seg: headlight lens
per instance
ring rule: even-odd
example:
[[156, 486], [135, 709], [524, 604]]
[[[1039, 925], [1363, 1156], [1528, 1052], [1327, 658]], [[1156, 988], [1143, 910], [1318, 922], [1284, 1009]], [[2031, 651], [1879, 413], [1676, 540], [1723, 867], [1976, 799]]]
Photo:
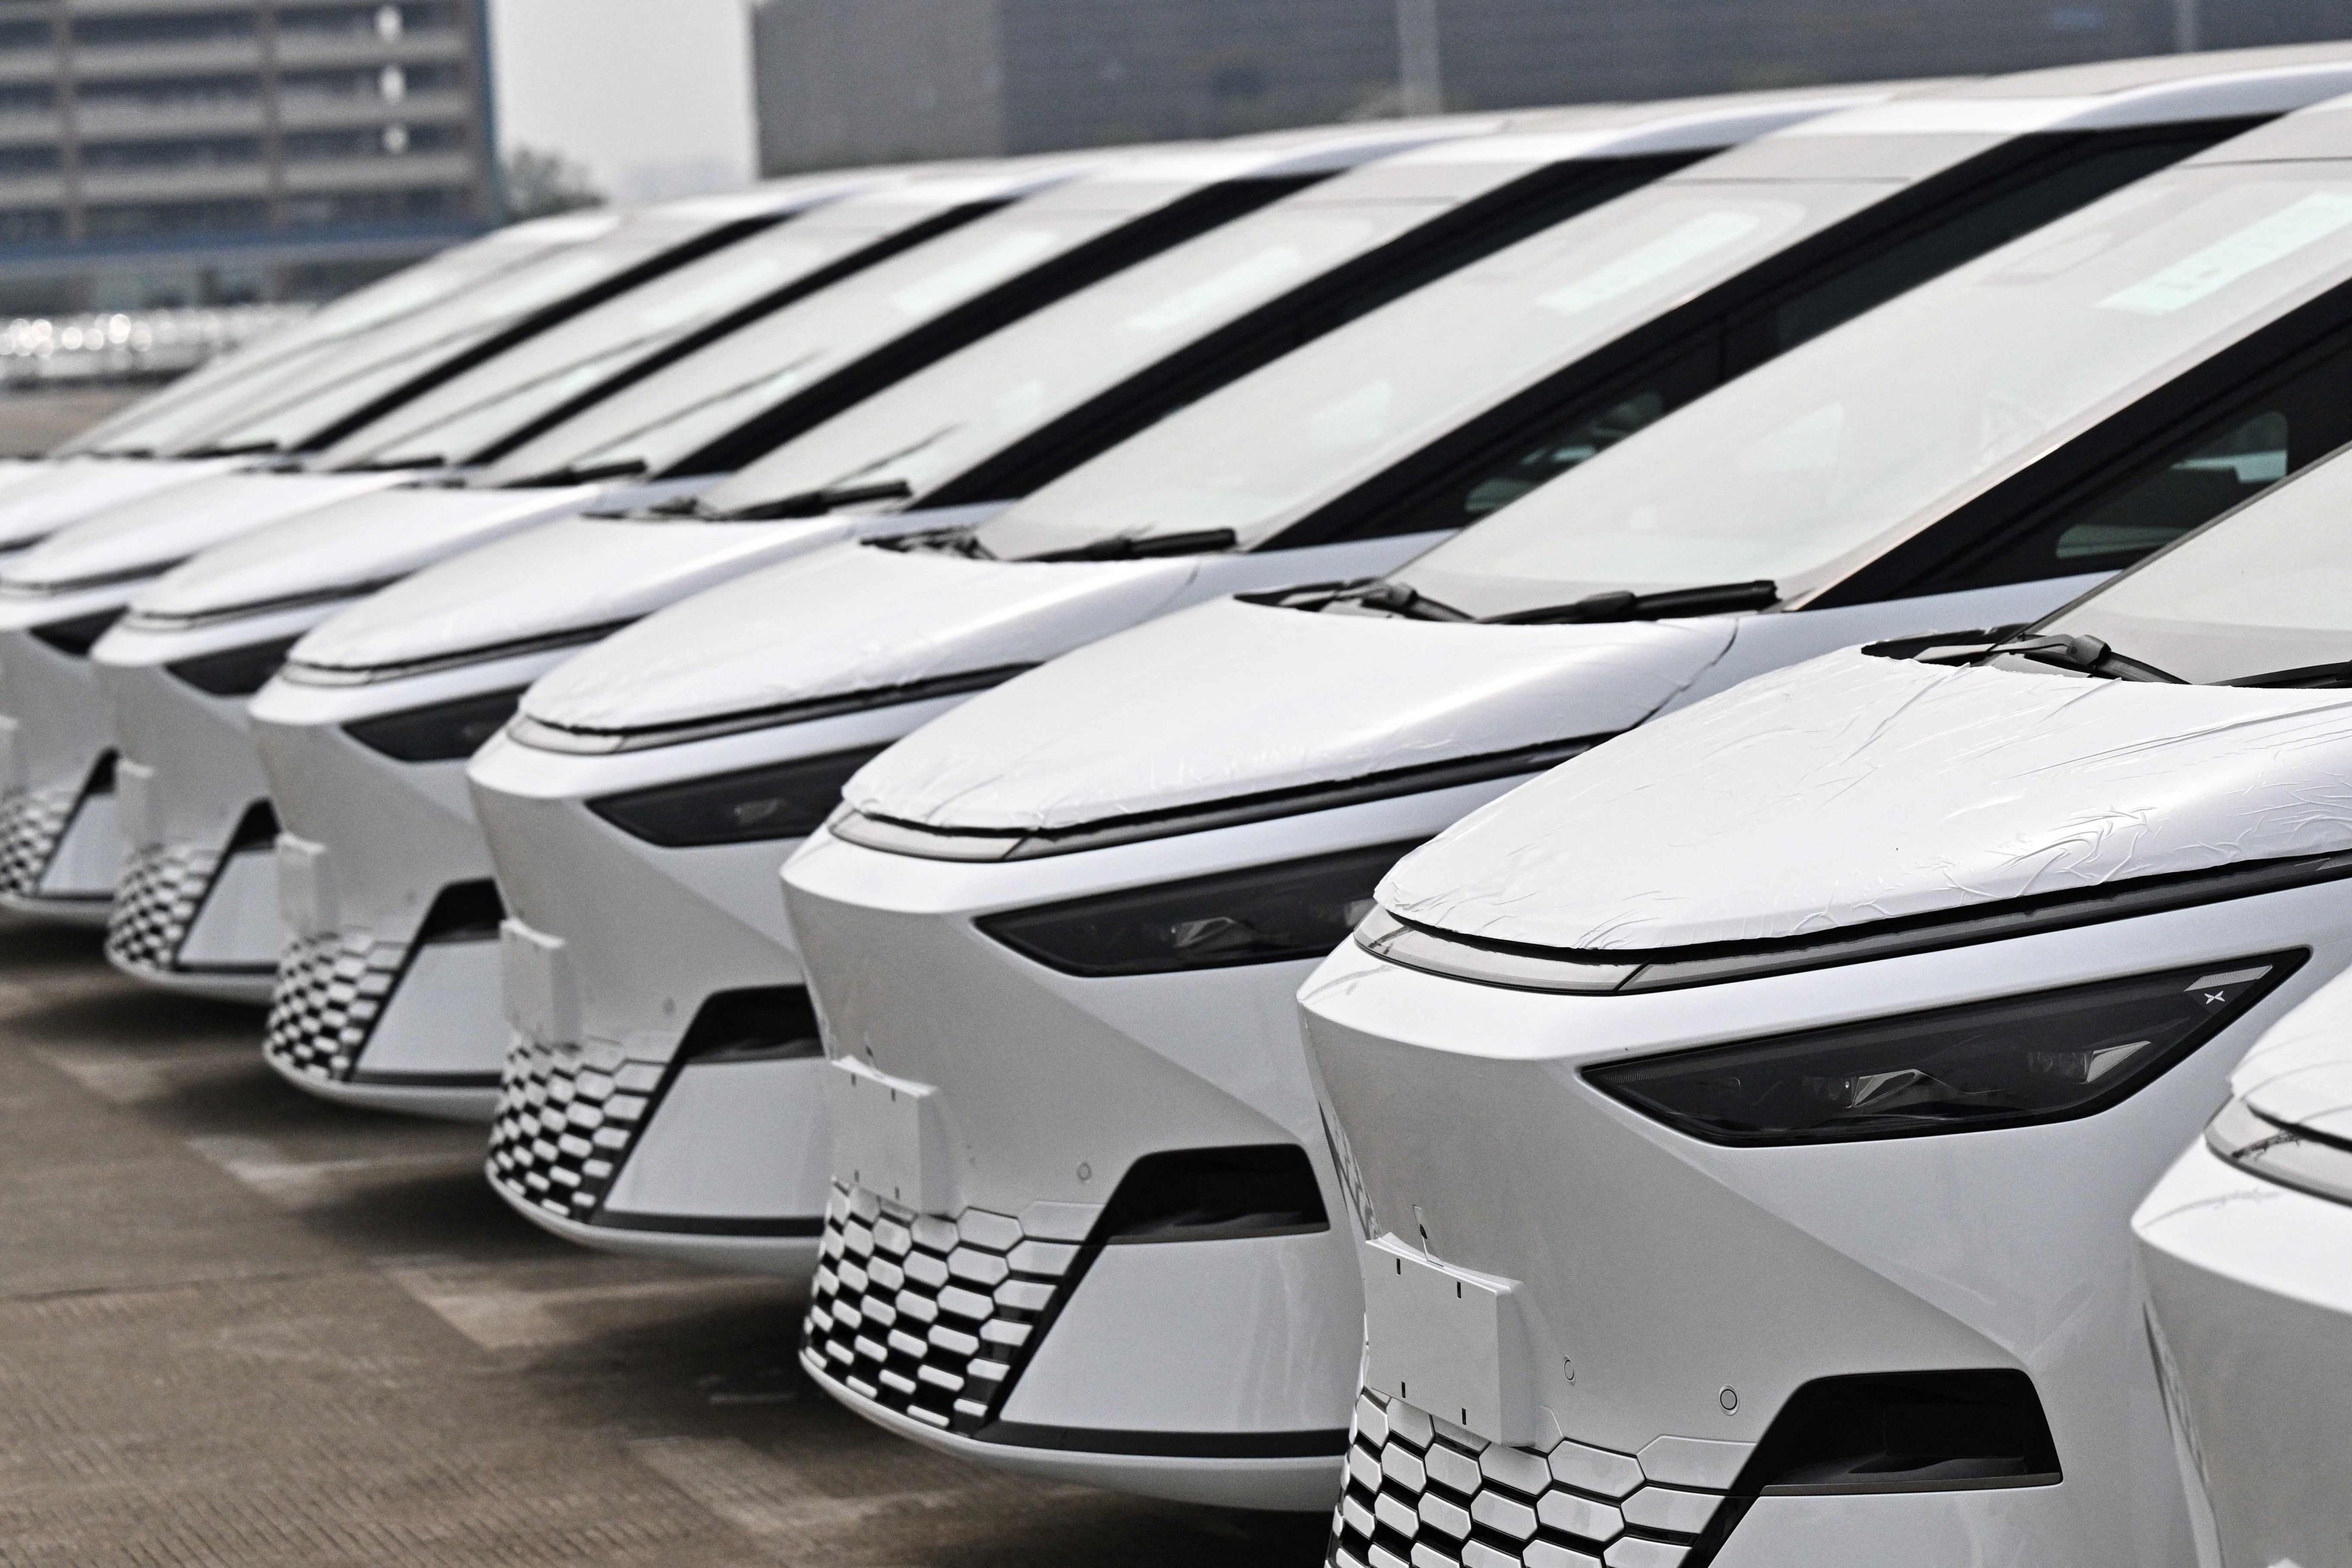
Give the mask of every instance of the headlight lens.
[[241, 697], [255, 694], [283, 664], [286, 655], [299, 637], [288, 637], [173, 662], [165, 667], [172, 675], [202, 691], [216, 697]]
[[1878, 1139], [2018, 1126], [2088, 1115], [2126, 1098], [2197, 1049], [2292, 973], [2309, 954], [2300, 950], [2208, 964], [1587, 1068], [1584, 1075], [1603, 1091], [1693, 1137], [1719, 1144], [1768, 1145]]
[[839, 803], [841, 788], [857, 769], [885, 748], [875, 745], [591, 800], [587, 808], [625, 832], [667, 848], [797, 838], [813, 833]]
[[31, 627], [31, 636], [70, 657], [86, 658], [95, 644], [124, 614], [124, 609], [117, 607]]
[[2339, 1203], [2352, 1204], [2352, 1066], [2332, 1065], [2305, 1068], [2260, 1086], [2226, 1105], [2206, 1129], [2206, 1142], [2215, 1154], [2244, 1170], [2281, 1184]]
[[990, 936], [1047, 967], [1080, 976], [1114, 976], [1177, 972], [1320, 957], [1339, 944], [1370, 907], [1373, 889], [1391, 866], [1417, 845], [1417, 839], [1002, 913], [976, 922]]
[[346, 733], [378, 752], [404, 763], [456, 761], [468, 758], [514, 715], [524, 689], [517, 688], [395, 712], [344, 725]]

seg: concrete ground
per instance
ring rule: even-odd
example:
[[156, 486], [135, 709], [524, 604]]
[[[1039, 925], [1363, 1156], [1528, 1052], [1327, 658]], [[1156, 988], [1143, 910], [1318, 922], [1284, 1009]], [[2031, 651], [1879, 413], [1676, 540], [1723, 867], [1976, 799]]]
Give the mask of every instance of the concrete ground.
[[156, 390], [153, 385], [98, 384], [0, 388], [0, 457], [37, 457], [130, 403]]
[[283, 1086], [259, 1059], [257, 1012], [150, 993], [108, 970], [90, 934], [0, 923], [0, 1565], [630, 1564], [1027, 1565], [1315, 1564], [1328, 1527], [1322, 1518], [1219, 1512], [1013, 1479], [938, 1457], [866, 1426], [803, 1382], [793, 1358], [801, 1299], [796, 1289], [591, 1254], [552, 1240], [510, 1214], [481, 1181], [478, 1130], [341, 1111]]

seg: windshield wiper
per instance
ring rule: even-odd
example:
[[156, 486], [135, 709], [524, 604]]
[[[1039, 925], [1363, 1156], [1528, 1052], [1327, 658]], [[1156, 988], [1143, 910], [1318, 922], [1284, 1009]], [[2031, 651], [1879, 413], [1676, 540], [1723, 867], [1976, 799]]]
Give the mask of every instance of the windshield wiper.
[[997, 558], [977, 539], [975, 527], [970, 523], [866, 539], [860, 542], [870, 547], [905, 553], [927, 552], [950, 554], [972, 560], [993, 560]]
[[822, 516], [838, 508], [872, 501], [913, 500], [913, 488], [903, 479], [869, 484], [840, 486], [805, 491], [724, 511], [705, 508], [697, 514], [717, 520], [738, 521], [768, 521]]
[[562, 467], [510, 482], [504, 488], [512, 489], [530, 489], [591, 483], [611, 479], [635, 477], [646, 472], [647, 465], [642, 458], [628, 458], [596, 464]]
[[2215, 683], [2219, 685], [2247, 688], [2297, 689], [2325, 689], [2352, 685], [2352, 659], [2294, 668], [2236, 678]]
[[1998, 644], [1968, 656], [1971, 658], [2005, 654], [2104, 679], [2173, 684], [2189, 684], [2181, 678], [2145, 662], [2116, 652], [2105, 640], [2086, 635], [2055, 635], [2021, 638]]
[[1030, 562], [1103, 562], [1133, 560], [1228, 551], [1238, 543], [1234, 531], [1222, 528], [1159, 534], [1114, 536], [1082, 545], [1026, 557]]
[[1352, 603], [1409, 619], [1461, 624], [1474, 624], [1479, 618], [1400, 582], [1380, 578], [1359, 587], [1345, 589], [1332, 595], [1331, 603]]
[[1628, 591], [1602, 592], [1559, 605], [1538, 607], [1486, 617], [1486, 624], [1583, 624], [1660, 619], [1765, 608], [1780, 602], [1777, 584], [1767, 579], [1637, 594]]

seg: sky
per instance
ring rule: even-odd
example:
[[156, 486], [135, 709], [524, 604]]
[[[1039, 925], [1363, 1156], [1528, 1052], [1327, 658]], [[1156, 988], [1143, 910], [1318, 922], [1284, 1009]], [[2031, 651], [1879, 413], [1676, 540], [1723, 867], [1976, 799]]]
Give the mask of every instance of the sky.
[[740, 184], [755, 176], [755, 136], [745, 0], [488, 0], [497, 111], [502, 152], [522, 145], [560, 152], [585, 165], [600, 189], [618, 202], [645, 201]]

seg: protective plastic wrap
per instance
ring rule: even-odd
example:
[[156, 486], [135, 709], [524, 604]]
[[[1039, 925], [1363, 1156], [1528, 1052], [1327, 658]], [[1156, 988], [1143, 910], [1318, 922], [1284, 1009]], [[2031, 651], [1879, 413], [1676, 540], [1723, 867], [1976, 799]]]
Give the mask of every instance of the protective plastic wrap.
[[1760, 678], [1612, 742], [1475, 813], [1398, 865], [1380, 888], [1381, 901], [1402, 917], [1467, 934], [1570, 950], [1633, 950], [1794, 937], [1893, 918], [2234, 863], [2352, 849], [2352, 693], [2137, 683], [1886, 659], [1848, 650]]
[[944, 828], [1055, 831], [1110, 819], [1616, 731], [1639, 722], [1677, 693], [1728, 646], [1734, 621], [1499, 627], [1308, 614], [1233, 600], [1202, 605], [1089, 647], [976, 699], [911, 735], [851, 778], [844, 798], [861, 811]]
[[848, 545], [763, 570], [666, 610], [549, 673], [526, 696], [524, 711], [551, 725], [591, 730], [646, 727], [1015, 664], [1034, 663], [1162, 611], [1200, 572], [1198, 557], [1106, 564], [992, 563]]
[[404, 576], [456, 553], [575, 511], [604, 493], [597, 486], [520, 490], [383, 488], [257, 529], [188, 561], [142, 591], [132, 601], [133, 615], [185, 619], [353, 589]]
[[399, 473], [287, 474], [232, 472], [198, 479], [110, 508], [66, 529], [7, 563], [0, 580], [15, 585], [58, 588], [122, 580], [142, 573], [162, 572], [194, 554], [262, 528], [386, 490], [406, 478]]
[[437, 658], [633, 619], [685, 596], [775, 560], [850, 538], [875, 520], [837, 516], [792, 523], [710, 523], [566, 518], [430, 567], [351, 608], [311, 632], [293, 652], [297, 663], [341, 668], [373, 668]]
[[0, 551], [21, 548], [103, 510], [203, 479], [251, 468], [249, 457], [191, 459], [69, 459], [45, 466], [44, 471], [17, 479], [0, 497]]

